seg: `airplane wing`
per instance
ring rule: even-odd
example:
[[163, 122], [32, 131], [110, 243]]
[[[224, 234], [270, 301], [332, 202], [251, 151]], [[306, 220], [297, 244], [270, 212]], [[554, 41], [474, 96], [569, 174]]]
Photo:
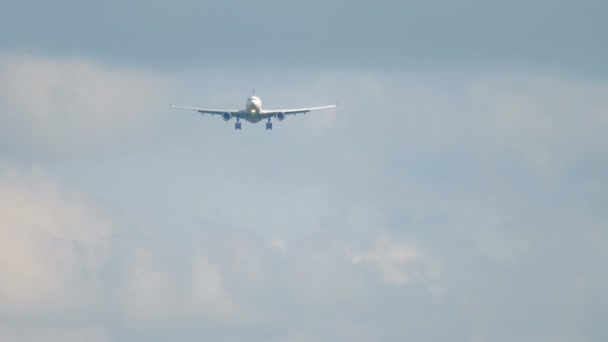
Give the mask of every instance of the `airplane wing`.
[[225, 113], [230, 113], [231, 115], [232, 116], [237, 117], [241, 117], [242, 115], [242, 111], [238, 110], [216, 109], [209, 109], [193, 107], [177, 106], [170, 104], [170, 107], [178, 109], [183, 109], [196, 111], [202, 114], [219, 115], [221, 115]]
[[261, 116], [265, 118], [271, 117], [275, 117], [280, 113], [281, 113], [285, 115], [291, 115], [307, 113], [314, 110], [319, 110], [333, 108], [337, 107], [339, 103], [337, 103], [334, 105], [323, 106], [295, 109], [290, 109], [268, 110], [262, 110]]

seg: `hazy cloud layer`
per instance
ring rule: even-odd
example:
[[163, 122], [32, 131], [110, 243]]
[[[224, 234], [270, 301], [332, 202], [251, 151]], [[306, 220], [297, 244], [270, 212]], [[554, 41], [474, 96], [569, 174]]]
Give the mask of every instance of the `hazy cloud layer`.
[[73, 311], [94, 300], [99, 286], [97, 277], [107, 252], [109, 227], [85, 201], [77, 196], [63, 195], [55, 181], [49, 180], [42, 172], [25, 170], [26, 176], [21, 176], [22, 170], [13, 168], [10, 164], [2, 163], [2, 174], [0, 180], [0, 231], [2, 242], [0, 276], [1, 280], [0, 291], [1, 312], [18, 315], [57, 310]]
[[45, 155], [54, 157], [79, 155], [98, 152], [105, 145], [119, 146], [142, 136], [149, 130], [150, 122], [147, 118], [149, 112], [157, 108], [159, 103], [165, 102], [165, 88], [171, 83], [147, 71], [104, 67], [100, 64], [81, 59], [46, 59], [25, 55], [0, 55], [0, 104], [2, 111], [0, 134], [0, 153], [18, 155]]
[[[601, 318], [606, 316], [608, 278], [600, 271], [608, 259], [605, 207], [608, 188], [606, 83], [546, 73], [482, 73], [381, 71], [350, 69], [267, 69], [262, 73], [245, 69], [205, 68], [174, 76], [154, 70], [133, 70], [92, 61], [11, 55], [0, 61], [7, 74], [0, 83], [9, 95], [0, 96], [0, 125], [4, 131], [0, 144], [0, 336], [9, 340], [238, 340], [281, 341], [334, 340], [510, 341], [514, 340], [603, 341], [608, 335]], [[231, 122], [166, 108], [166, 100], [192, 105], [239, 107], [250, 90], [241, 80], [251, 80], [267, 107], [298, 106], [342, 102], [338, 110], [288, 118], [268, 133], [262, 125], [243, 124], [243, 131], [235, 132]]]

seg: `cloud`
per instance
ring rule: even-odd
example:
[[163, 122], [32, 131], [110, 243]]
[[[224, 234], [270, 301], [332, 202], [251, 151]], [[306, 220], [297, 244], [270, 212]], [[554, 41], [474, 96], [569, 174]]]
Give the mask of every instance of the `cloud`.
[[402, 245], [392, 245], [385, 239], [380, 239], [370, 252], [354, 255], [351, 258], [354, 263], [367, 263], [379, 268], [382, 274], [382, 278], [384, 282], [397, 285], [406, 284], [409, 280], [405, 267], [409, 264], [415, 263], [419, 257], [418, 252], [413, 248]]
[[[133, 122], [150, 121], [151, 136], [140, 139], [150, 144], [135, 153], [124, 153], [132, 146], [109, 146], [114, 138], [124, 133], [115, 112], [101, 128], [105, 135], [95, 139], [97, 148], [64, 148], [52, 138], [18, 134], [41, 120], [30, 113], [20, 127], [11, 116], [12, 134], [1, 147], [19, 158], [26, 149], [41, 159], [33, 169], [24, 161], [0, 164], [0, 250], [0, 314], [6, 324], [18, 321], [48, 335], [119, 340], [333, 340], [530, 340], [540, 336], [604, 337], [605, 300], [606, 277], [598, 271], [605, 262], [606, 182], [606, 84], [564, 76], [504, 72], [494, 74], [381, 72], [365, 70], [256, 71], [209, 68], [178, 75], [180, 84], [170, 89], [172, 97], [187, 105], [238, 106], [250, 86], [234, 87], [245, 78], [254, 84], [266, 107], [311, 105], [341, 98], [342, 104], [337, 112], [286, 119], [268, 133], [259, 125], [246, 125], [241, 133], [219, 119], [194, 115], [136, 115]], [[76, 130], [86, 132], [89, 120], [72, 119]], [[169, 84], [167, 76], [143, 71], [158, 78], [162, 90]], [[101, 65], [101, 74], [131, 71]], [[17, 329], [0, 328], [10, 336], [30, 336]], [[87, 163], [60, 156], [77, 156], [87, 150]], [[171, 143], [158, 149], [159, 141], [164, 134]]]
[[221, 270], [206, 257], [189, 251], [180, 255], [180, 262], [169, 264], [160, 260], [159, 256], [160, 250], [146, 248], [135, 244], [136, 251], [133, 255], [124, 259], [130, 264], [125, 271], [125, 285], [117, 290], [121, 292], [122, 306], [127, 320], [142, 323], [148, 322], [165, 321], [176, 322], [182, 319], [188, 320], [198, 316], [213, 320], [232, 320], [242, 314], [224, 285]]
[[373, 247], [368, 252], [351, 253], [351, 259], [354, 264], [367, 264], [375, 268], [381, 273], [383, 282], [388, 284], [397, 285], [404, 285], [408, 283], [413, 279], [427, 281], [436, 281], [440, 276], [440, 268], [439, 264], [428, 259], [428, 257], [423, 257], [415, 247], [390, 241], [386, 238], [379, 238], [375, 242]]
[[75, 329], [57, 328], [42, 328], [32, 329], [31, 326], [26, 327], [22, 326], [6, 326], [0, 325], [0, 340], [6, 341], [17, 342], [37, 341], [44, 342], [76, 342], [84, 340], [94, 342], [99, 342], [112, 341], [109, 334], [102, 330], [94, 327], [80, 327]]
[[96, 209], [78, 194], [66, 193], [60, 186], [41, 171], [10, 167], [1, 163], [3, 171], [0, 175], [0, 239], [2, 243], [0, 250], [0, 311], [12, 314], [30, 314], [42, 311], [55, 310], [75, 310], [88, 303], [95, 303], [99, 288], [99, 275], [108, 252], [110, 225]]
[[[74, 340], [85, 337], [100, 341], [109, 339], [116, 331], [108, 334], [108, 314], [119, 320], [136, 324], [152, 324], [159, 319], [190, 319], [200, 316], [218, 320], [238, 318], [242, 313], [223, 284], [222, 271], [203, 254], [191, 250], [180, 254], [176, 264], [162, 261], [159, 249], [133, 238], [138, 229], [111, 219], [111, 215], [78, 191], [68, 189], [47, 174], [42, 168], [18, 166], [8, 162], [0, 162], [0, 238], [0, 316], [16, 322], [28, 322], [39, 319], [38, 328], [25, 330], [0, 323], [0, 336], [12, 340], [41, 339], [45, 341]], [[77, 323], [69, 324], [53, 317], [67, 317]], [[181, 260], [185, 261], [185, 267], [175, 267]], [[120, 231], [120, 240], [115, 234]]]
[[209, 304], [213, 305], [217, 308], [216, 311], [221, 315], [233, 310], [231, 300], [222, 283], [222, 280], [220, 272], [217, 267], [211, 264], [207, 258], [200, 256], [194, 258], [193, 265], [194, 282], [193, 284], [195, 297], [205, 305]]
[[268, 247], [284, 255], [287, 251], [287, 246], [286, 242], [282, 239], [276, 238], [272, 238], [268, 243]]
[[470, 89], [470, 98], [479, 118], [474, 124], [479, 137], [493, 145], [508, 149], [520, 155], [524, 160], [539, 171], [547, 172], [552, 168], [559, 168], [582, 154], [599, 153], [605, 143], [600, 133], [608, 127], [608, 100], [603, 96], [608, 90], [606, 83], [576, 79], [565, 79], [548, 75], [534, 75], [514, 73], [477, 81]]
[[99, 63], [77, 58], [65, 59], [44, 58], [30, 55], [5, 55], [0, 55], [0, 107], [3, 113], [0, 119], [0, 153], [18, 155], [26, 154], [60, 156], [82, 156], [102, 150], [107, 146], [125, 145], [129, 141], [135, 142], [149, 131], [151, 126], [150, 115], [165, 102], [167, 81], [154, 73], [142, 70], [107, 67]]

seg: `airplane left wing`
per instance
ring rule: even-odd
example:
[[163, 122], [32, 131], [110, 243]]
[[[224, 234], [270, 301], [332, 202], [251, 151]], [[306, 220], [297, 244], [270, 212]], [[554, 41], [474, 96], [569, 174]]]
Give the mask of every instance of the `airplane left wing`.
[[202, 114], [221, 115], [225, 113], [230, 113], [232, 117], [233, 116], [236, 117], [240, 117], [242, 113], [240, 110], [236, 110], [216, 109], [209, 109], [193, 107], [177, 106], [170, 104], [170, 107], [178, 109], [183, 109], [196, 111]]
[[317, 110], [328, 109], [337, 107], [339, 103], [333, 105], [314, 107], [295, 109], [290, 109], [268, 110], [262, 110], [261, 116], [265, 118], [271, 117], [275, 117], [280, 114], [287, 115], [303, 114], [312, 111]]

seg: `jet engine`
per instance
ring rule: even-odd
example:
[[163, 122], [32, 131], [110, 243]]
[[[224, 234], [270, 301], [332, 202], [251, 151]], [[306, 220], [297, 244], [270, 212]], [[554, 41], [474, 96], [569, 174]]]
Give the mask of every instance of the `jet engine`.
[[280, 112], [276, 114], [276, 116], [277, 120], [281, 121], [284, 120], [286, 115], [284, 114], [286, 113]]
[[224, 121], [229, 121], [231, 119], [232, 115], [231, 113], [227, 112], [226, 112], [222, 114], [222, 117]]

